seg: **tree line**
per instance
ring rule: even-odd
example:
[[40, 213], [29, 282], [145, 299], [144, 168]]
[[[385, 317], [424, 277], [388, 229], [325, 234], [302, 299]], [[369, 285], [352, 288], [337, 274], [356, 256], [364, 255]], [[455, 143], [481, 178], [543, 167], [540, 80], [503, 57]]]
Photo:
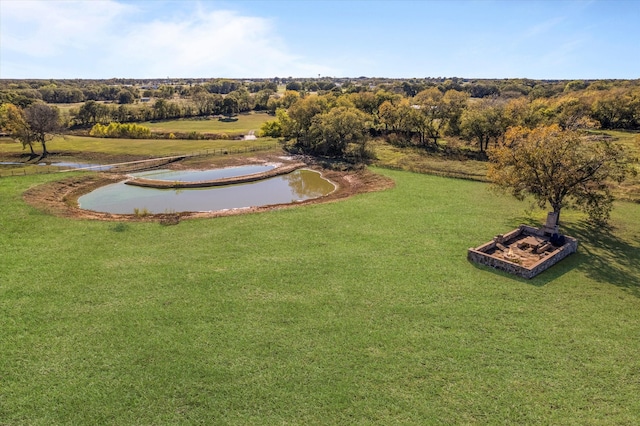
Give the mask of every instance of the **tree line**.
[[333, 109], [339, 108], [343, 114], [352, 114], [358, 117], [357, 128], [365, 128], [370, 135], [383, 135], [390, 143], [400, 146], [416, 146], [432, 150], [439, 149], [438, 141], [445, 136], [457, 137], [467, 141], [483, 154], [502, 139], [509, 128], [520, 126], [532, 129], [541, 126], [557, 125], [564, 130], [587, 129], [620, 129], [629, 130], [640, 129], [640, 86], [576, 90], [573, 84], [565, 84], [568, 89], [550, 98], [531, 98], [524, 96], [510, 98], [498, 97], [473, 98], [468, 92], [453, 89], [443, 90], [437, 87], [429, 87], [409, 96], [385, 90], [369, 91], [357, 91], [350, 93], [332, 91], [322, 95], [307, 95], [292, 91], [288, 91], [278, 99], [274, 121], [266, 123], [262, 130], [263, 134], [293, 141], [294, 146], [312, 152], [342, 154], [341, 149], [329, 148], [329, 143], [318, 143], [319, 127]]

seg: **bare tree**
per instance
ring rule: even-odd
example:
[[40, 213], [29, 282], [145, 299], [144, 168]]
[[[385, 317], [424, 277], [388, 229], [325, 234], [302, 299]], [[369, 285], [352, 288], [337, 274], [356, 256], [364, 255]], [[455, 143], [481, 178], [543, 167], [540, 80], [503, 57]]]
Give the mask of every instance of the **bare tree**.
[[42, 158], [45, 158], [48, 154], [46, 143], [49, 140], [55, 135], [61, 133], [59, 109], [42, 103], [36, 103], [31, 105], [24, 110], [25, 119], [33, 135], [34, 141], [42, 143]]

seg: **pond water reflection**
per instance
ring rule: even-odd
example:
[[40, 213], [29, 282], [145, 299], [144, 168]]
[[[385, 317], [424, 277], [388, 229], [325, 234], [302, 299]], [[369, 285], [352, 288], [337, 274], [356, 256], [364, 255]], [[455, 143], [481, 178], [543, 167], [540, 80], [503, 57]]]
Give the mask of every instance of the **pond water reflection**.
[[320, 197], [330, 193], [336, 188], [333, 184], [314, 171], [302, 169], [291, 173], [249, 183], [208, 188], [188, 189], [162, 189], [148, 188], [126, 185], [122, 182], [101, 187], [77, 199], [81, 209], [116, 214], [133, 214], [135, 209], [142, 211], [146, 209], [149, 213], [185, 212], [192, 211], [216, 211], [229, 209], [261, 206], [296, 202]]
[[158, 170], [131, 174], [133, 176], [148, 179], [168, 181], [191, 182], [216, 180], [219, 179], [244, 176], [254, 174], [266, 172], [275, 168], [275, 165], [247, 165], [245, 166], [231, 167], [219, 169], [201, 170]]

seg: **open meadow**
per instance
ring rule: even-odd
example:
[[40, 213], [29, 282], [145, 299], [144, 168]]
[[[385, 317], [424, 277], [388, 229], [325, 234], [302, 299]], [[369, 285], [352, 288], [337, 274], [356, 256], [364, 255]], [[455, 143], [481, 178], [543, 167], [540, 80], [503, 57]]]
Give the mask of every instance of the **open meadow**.
[[546, 213], [527, 210], [528, 205], [490, 192], [484, 183], [374, 168], [397, 182], [393, 189], [361, 195], [343, 201], [247, 215], [183, 221], [177, 226], [64, 219], [33, 208], [21, 200], [24, 190], [60, 177], [51, 174], [0, 179], [0, 245], [3, 249], [0, 277], [0, 424], [357, 424], [639, 424], [640, 412], [640, 208], [638, 204], [618, 203], [613, 211], [612, 230], [597, 231], [584, 224], [582, 214], [563, 212], [564, 231], [580, 240], [579, 252], [528, 282], [466, 261], [466, 250], [522, 223], [540, 223]]
[[[212, 155], [230, 155], [244, 153], [250, 153], [254, 150], [282, 153], [279, 142], [273, 138], [261, 138], [257, 140], [204, 140], [152, 139], [117, 139], [76, 136], [67, 136], [57, 137], [48, 143], [49, 150], [53, 153], [46, 159], [54, 163], [60, 161], [85, 161], [103, 164], [118, 163], [122, 161], [203, 153], [208, 153]], [[28, 163], [23, 165], [18, 164], [4, 167], [0, 167], [0, 177], [23, 175], [54, 172], [60, 169], [47, 166], [40, 166]], [[28, 153], [20, 144], [4, 138], [0, 140], [0, 161], [7, 161], [24, 162], [27, 158], [20, 158]]]
[[142, 125], [150, 128], [154, 131], [167, 132], [190, 132], [195, 131], [201, 133], [212, 133], [216, 134], [225, 133], [229, 135], [247, 134], [250, 130], [258, 131], [264, 122], [275, 119], [274, 117], [264, 113], [252, 113], [250, 114], [240, 114], [230, 119], [222, 118], [169, 120], [146, 122], [139, 123]]

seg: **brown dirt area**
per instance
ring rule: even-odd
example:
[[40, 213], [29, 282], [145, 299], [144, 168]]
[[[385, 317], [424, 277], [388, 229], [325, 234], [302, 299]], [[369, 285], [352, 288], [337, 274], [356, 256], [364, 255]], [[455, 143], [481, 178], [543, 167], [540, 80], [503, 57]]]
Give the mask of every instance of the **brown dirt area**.
[[[177, 224], [181, 219], [217, 217], [260, 212], [312, 204], [324, 203], [345, 199], [357, 194], [382, 190], [393, 187], [394, 181], [365, 169], [353, 171], [337, 171], [322, 168], [307, 159], [308, 168], [321, 172], [324, 177], [336, 185], [336, 190], [326, 196], [292, 204], [282, 204], [214, 212], [185, 212], [165, 214], [150, 214], [144, 215], [103, 213], [80, 209], [77, 205], [78, 198], [100, 186], [124, 180], [127, 176], [116, 173], [94, 173], [86, 175], [75, 176], [34, 187], [23, 194], [24, 200], [31, 205], [50, 214], [73, 219], [89, 219], [111, 221], [156, 221], [162, 224]], [[269, 155], [249, 157], [201, 158], [173, 163], [168, 168], [175, 169], [201, 169], [271, 162], [287, 163], [300, 161], [302, 159]]]

